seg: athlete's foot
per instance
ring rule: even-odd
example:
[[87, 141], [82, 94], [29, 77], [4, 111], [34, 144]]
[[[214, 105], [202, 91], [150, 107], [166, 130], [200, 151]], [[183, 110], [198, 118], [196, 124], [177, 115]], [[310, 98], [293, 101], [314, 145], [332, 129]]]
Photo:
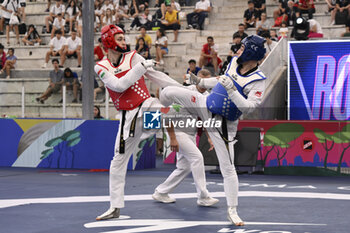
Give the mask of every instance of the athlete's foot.
[[160, 202], [165, 203], [173, 203], [177, 200], [176, 199], [172, 198], [166, 193], [165, 194], [159, 193], [156, 189], [154, 193], [152, 196], [153, 199]]
[[120, 214], [120, 209], [118, 208], [111, 208], [109, 209], [104, 213], [103, 214], [96, 217], [96, 220], [105, 220], [113, 218], [119, 218]]
[[236, 207], [228, 207], [228, 214], [227, 216], [231, 223], [237, 226], [242, 226], [246, 225], [244, 223], [238, 215], [236, 209]]
[[211, 206], [219, 202], [219, 200], [215, 198], [209, 197], [205, 197], [207, 198], [199, 198], [197, 201], [197, 205], [201, 206], [205, 206], [206, 207]]

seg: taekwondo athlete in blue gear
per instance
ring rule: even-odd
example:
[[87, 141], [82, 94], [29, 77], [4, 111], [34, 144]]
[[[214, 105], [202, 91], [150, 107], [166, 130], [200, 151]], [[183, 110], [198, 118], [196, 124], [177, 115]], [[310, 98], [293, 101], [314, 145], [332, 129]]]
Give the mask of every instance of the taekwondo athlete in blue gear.
[[[241, 41], [245, 48], [242, 54], [239, 58], [237, 57], [233, 57], [230, 63], [225, 72], [225, 76], [229, 77], [232, 81], [234, 85], [236, 90], [247, 100], [247, 96], [243, 91], [246, 86], [253, 82], [261, 80], [266, 78], [260, 70], [255, 71], [246, 76], [241, 75], [236, 71], [239, 67], [239, 63], [241, 63], [253, 60], [254, 61], [258, 61], [262, 59], [266, 51], [264, 44], [265, 40], [263, 38], [256, 36], [250, 36]], [[207, 107], [213, 114], [217, 114], [222, 116], [229, 120], [234, 121], [238, 119], [243, 113], [238, 109], [236, 105], [229, 97], [227, 91], [221, 83], [218, 83], [212, 90], [211, 94], [207, 97]]]
[[228, 207], [227, 212], [227, 216], [231, 223], [238, 226], [244, 225], [244, 223], [238, 215], [237, 211], [238, 201], [238, 179], [233, 161], [234, 161], [234, 139], [236, 134], [239, 115], [249, 113], [256, 109], [261, 103], [265, 87], [265, 78], [258, 66], [258, 61], [262, 59], [265, 53], [264, 45], [265, 39], [255, 35], [250, 36], [243, 40], [241, 48], [238, 52], [239, 56], [233, 58], [224, 75], [217, 77], [201, 79], [193, 74], [190, 75], [190, 83], [197, 84], [202, 88], [212, 89], [212, 94], [205, 96], [199, 94], [193, 91], [187, 90], [181, 87], [165, 87], [160, 94], [160, 100], [163, 105], [168, 106], [174, 102], [178, 103], [185, 107], [191, 114], [196, 115], [204, 121], [210, 119], [222, 122], [222, 128], [207, 128], [208, 133], [213, 143], [219, 162], [221, 173], [223, 177], [224, 189]]

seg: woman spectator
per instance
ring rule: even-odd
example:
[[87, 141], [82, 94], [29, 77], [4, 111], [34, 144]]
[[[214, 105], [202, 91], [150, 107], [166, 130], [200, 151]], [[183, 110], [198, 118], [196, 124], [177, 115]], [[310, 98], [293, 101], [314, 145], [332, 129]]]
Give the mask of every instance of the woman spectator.
[[95, 3], [95, 16], [99, 18], [100, 22], [102, 20], [103, 12], [102, 8], [103, 4], [103, 1], [101, 0], [96, 0]]
[[[80, 82], [79, 84], [78, 76], [76, 72], [71, 72], [73, 71], [69, 68], [66, 68], [64, 71], [64, 84], [66, 85], [67, 89], [71, 89], [73, 90], [73, 94], [74, 98], [72, 102], [73, 103], [77, 103], [78, 101], [78, 91], [80, 87]], [[64, 101], [62, 100], [59, 102], [61, 103]]]
[[73, 28], [73, 26], [77, 17], [79, 13], [79, 8], [78, 8], [75, 0], [71, 0], [68, 4], [68, 6], [66, 10], [66, 23], [69, 23], [69, 32], [71, 32]]
[[271, 25], [269, 21], [267, 20], [267, 16], [265, 12], [264, 12], [262, 13], [261, 14], [261, 20], [257, 21], [256, 26], [256, 32], [259, 36], [263, 31], [268, 31], [270, 29]]
[[129, 7], [126, 1], [127, 0], [118, 0], [119, 2], [117, 9], [116, 7], [116, 12], [115, 17], [120, 19], [121, 21], [124, 17], [125, 18], [129, 19], [131, 17], [128, 14]]
[[14, 26], [16, 36], [17, 43], [19, 46], [20, 42], [19, 38], [18, 21], [17, 24], [10, 25], [10, 21], [11, 17], [15, 17], [16, 15], [18, 18], [18, 14], [17, 14], [19, 6], [18, 2], [11, 0], [4, 0], [1, 5], [2, 13], [2, 17], [4, 18], [4, 22], [6, 26], [6, 35], [7, 45], [10, 45], [10, 41], [9, 34], [11, 29], [11, 32]]
[[79, 14], [76, 19], [76, 26], [77, 32], [79, 37], [82, 38], [82, 16], [83, 18], [82, 13], [82, 11], [80, 11]]
[[327, 15], [330, 11], [331, 15], [331, 23], [329, 24], [334, 25], [335, 23], [335, 16], [337, 12], [336, 4], [336, 0], [325, 0], [328, 6], [328, 13], [327, 11], [325, 12]]
[[6, 57], [6, 61], [3, 68], [0, 70], [0, 74], [2, 74], [4, 71], [5, 69], [6, 73], [6, 79], [10, 79], [10, 71], [11, 69], [15, 69], [16, 62], [17, 58], [14, 54], [14, 50], [13, 48], [9, 48], [8, 51], [8, 56]]
[[156, 39], [155, 43], [156, 51], [156, 61], [159, 62], [160, 65], [164, 65], [163, 55], [168, 54], [168, 39], [166, 35], [165, 36], [165, 31], [162, 29], [158, 29], [156, 33], [157, 38]]
[[103, 14], [102, 12], [103, 16], [106, 16], [107, 12], [107, 9], [111, 9], [111, 10], [114, 15], [115, 11], [114, 13], [114, 7], [112, 3], [110, 2], [112, 1], [106, 0], [105, 0], [102, 7]]
[[138, 38], [135, 50], [143, 57], [146, 59], [150, 59], [151, 58], [150, 56], [149, 49], [146, 43], [145, 42], [144, 38], [140, 37], [141, 38]]
[[109, 7], [106, 11], [106, 15], [103, 18], [102, 23], [102, 27], [106, 25], [113, 24], [115, 24], [115, 16], [113, 14], [111, 9]]
[[99, 107], [95, 105], [94, 108], [94, 119], [105, 119], [101, 116], [100, 109]]
[[34, 25], [32, 24], [31, 23], [28, 27], [28, 31], [27, 32], [22, 40], [22, 41], [24, 44], [25, 45], [30, 45], [41, 44], [42, 41], [39, 34], [36, 29]]

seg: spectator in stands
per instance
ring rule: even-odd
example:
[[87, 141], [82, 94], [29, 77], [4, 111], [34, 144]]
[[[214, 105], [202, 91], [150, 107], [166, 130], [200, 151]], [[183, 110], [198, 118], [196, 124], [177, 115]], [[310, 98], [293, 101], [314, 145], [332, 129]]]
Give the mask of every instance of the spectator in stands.
[[177, 42], [178, 36], [178, 32], [181, 27], [180, 25], [180, 21], [178, 16], [178, 12], [176, 10], [175, 11], [171, 5], [167, 5], [166, 8], [165, 20], [164, 20], [160, 23], [162, 23], [161, 29], [162, 28], [165, 30], [173, 30], [174, 32], [174, 38], [173, 42]]
[[190, 59], [188, 62], [189, 66], [186, 72], [187, 75], [190, 72], [196, 75], [197, 75], [197, 74], [201, 69], [200, 67], [196, 66], [196, 61], [194, 59]]
[[147, 30], [146, 32], [146, 28], [145, 26], [141, 26], [140, 29], [140, 36], [139, 34], [136, 38], [136, 43], [138, 40], [138, 39], [142, 37], [146, 43], [149, 48], [150, 50], [152, 45], [152, 40], [150, 36], [147, 33], [146, 35]]
[[[104, 93], [106, 89], [105, 90], [104, 84], [105, 83], [101, 82], [102, 83], [100, 87], [97, 82], [95, 78], [94, 83], [94, 102], [98, 101], [97, 100], [97, 97], [99, 93]], [[104, 102], [105, 100], [106, 99], [102, 99], [101, 102]]]
[[347, 12], [347, 15], [349, 19], [350, 13], [350, 1], [348, 0], [336, 0], [336, 6], [337, 12]]
[[116, 0], [119, 1], [118, 8], [117, 6], [116, 13], [116, 21], [119, 17], [120, 20], [124, 18], [130, 19], [129, 18], [131, 17], [128, 14], [129, 7], [126, 1], [127, 0]]
[[136, 4], [140, 10], [140, 8], [142, 8], [146, 9], [144, 8], [149, 7], [149, 0], [136, 0]]
[[286, 21], [288, 16], [288, 1], [290, 0], [279, 0], [279, 5], [278, 9], [276, 9], [273, 13], [274, 21], [274, 26], [279, 27], [281, 25], [282, 21]]
[[24, 22], [26, 21], [26, 15], [25, 10], [26, 4], [26, 0], [18, 0], [19, 6], [19, 13], [21, 21]]
[[[82, 13], [82, 11], [80, 11], [78, 17], [77, 15], [76, 24], [76, 29], [78, 33], [78, 35], [81, 39], [82, 35], [82, 16], [83, 18]], [[101, 22], [102, 24], [102, 21]]]
[[325, 0], [327, 4], [328, 8], [328, 11], [325, 12], [327, 15], [330, 11], [331, 15], [331, 21], [330, 25], [334, 25], [335, 23], [335, 16], [337, 11], [336, 4], [336, 0]]
[[[64, 79], [63, 84], [66, 85], [66, 89], [69, 90], [73, 90], [73, 94], [74, 100], [73, 98], [72, 103], [78, 103], [78, 91], [80, 87], [80, 83], [79, 82], [77, 73], [72, 71], [70, 68], [66, 68], [64, 71]], [[62, 99], [58, 102], [61, 103], [63, 102], [63, 99]], [[63, 96], [63, 91], [62, 94]]]
[[279, 36], [278, 34], [278, 39], [279, 39], [283, 38], [281, 37], [288, 38], [288, 33], [289, 31], [287, 26], [287, 22], [285, 21], [283, 21], [281, 26], [278, 32]]
[[267, 16], [265, 12], [264, 11], [261, 15], [261, 20], [258, 20], [256, 24], [256, 32], [259, 36], [263, 31], [268, 31], [270, 29], [271, 25], [271, 24], [269, 20], [267, 20]]
[[65, 11], [65, 7], [64, 4], [62, 4], [60, 0], [56, 0], [56, 4], [55, 5], [51, 7], [49, 16], [45, 17], [45, 21], [46, 29], [47, 33], [50, 33], [50, 22], [52, 23], [57, 16], [59, 14], [64, 15]]
[[69, 58], [73, 57], [78, 59], [78, 67], [81, 67], [81, 44], [82, 46], [81, 38], [77, 37], [77, 32], [74, 30], [72, 30], [71, 35], [72, 36], [67, 39], [66, 40], [62, 56], [61, 57], [61, 66], [65, 66], [64, 65], [66, 58], [66, 57]]
[[65, 33], [64, 31], [65, 19], [64, 21], [63, 16], [60, 12], [58, 15], [57, 13], [57, 17], [54, 20], [53, 24], [52, 25], [51, 35], [51, 39], [54, 37], [56, 30], [61, 30], [62, 34], [63, 37]]
[[190, 72], [196, 75], [198, 74], [198, 73], [201, 69], [201, 68], [196, 66], [196, 61], [194, 59], [190, 59], [188, 62], [189, 66], [186, 72], [186, 74], [183, 75], [183, 81], [184, 79], [183, 84], [185, 86], [189, 86], [190, 84], [187, 76], [185, 75], [190, 73], [188, 72]]
[[[209, 0], [201, 0], [197, 2], [195, 6], [195, 10], [192, 13], [188, 14], [187, 15], [187, 25], [188, 25], [187, 29], [196, 28], [200, 30], [203, 30], [204, 28], [204, 22], [206, 17], [207, 17], [211, 10], [211, 4]], [[196, 18], [197, 20], [194, 19]]]
[[256, 9], [256, 15], [257, 19], [261, 19], [261, 15], [262, 13], [266, 13], [266, 1], [264, 0], [253, 0], [255, 11]]
[[8, 57], [7, 55], [5, 63], [3, 67], [0, 71], [0, 73], [1, 75], [4, 71], [5, 69], [6, 75], [6, 79], [10, 79], [10, 71], [11, 69], [15, 69], [17, 58], [14, 54], [14, 50], [13, 48], [9, 48], [8, 51]]
[[131, 0], [131, 2], [129, 6], [129, 14], [130, 14], [133, 19], [136, 13], [137, 15], [139, 12], [139, 8], [138, 8], [136, 0]]
[[286, 13], [287, 11], [288, 19], [288, 25], [290, 26], [294, 26], [294, 23], [299, 16], [300, 18], [300, 12], [298, 6], [293, 2], [295, 1], [289, 0], [288, 3], [288, 7]]
[[69, 23], [69, 32], [71, 32], [75, 23], [77, 17], [79, 13], [79, 9], [75, 0], [70, 0], [70, 3], [69, 1], [68, 6], [65, 13], [66, 13], [65, 17], [66, 23]]
[[55, 93], [59, 92], [64, 81], [64, 75], [63, 71], [59, 68], [59, 63], [58, 59], [53, 59], [52, 62], [54, 69], [51, 71], [50, 72], [49, 85], [45, 92], [39, 97], [36, 98], [36, 101], [41, 103], [43, 104], [45, 100], [46, 100], [54, 93]]
[[214, 73], [217, 74], [218, 74], [218, 66], [221, 62], [221, 60], [218, 56], [218, 45], [214, 43], [214, 38], [210, 36], [208, 37], [207, 38], [207, 43], [203, 45], [199, 61], [199, 67], [202, 68], [205, 66], [213, 66], [214, 68]]
[[269, 31], [264, 31], [261, 35], [262, 37], [266, 39], [266, 41], [264, 45], [264, 46], [266, 50], [265, 57], [264, 57], [265, 59], [268, 55], [273, 49], [277, 44], [278, 42], [271, 40], [271, 36]]
[[223, 64], [221, 68], [220, 67], [219, 75], [224, 75], [228, 65], [229, 65], [232, 59], [232, 56], [228, 55], [226, 58], [226, 60]]
[[115, 14], [114, 9], [114, 7], [112, 3], [110, 2], [112, 1], [106, 0], [103, 3], [101, 10], [102, 8], [102, 16], [106, 16], [107, 14], [107, 9], [110, 9], [113, 16]]
[[304, 14], [308, 14], [308, 18], [311, 19], [313, 18], [313, 13], [315, 13], [315, 9], [314, 2], [313, 0], [299, 0], [298, 5], [300, 11], [301, 17], [303, 13]]
[[144, 11], [137, 14], [134, 19], [131, 25], [130, 26], [129, 30], [133, 30], [134, 29], [139, 30], [141, 26], [143, 26], [147, 29], [150, 30], [151, 28], [152, 19], [152, 15], [149, 12], [149, 8], [145, 8], [145, 10]]
[[106, 25], [113, 24], [115, 24], [115, 16], [113, 14], [111, 9], [109, 8], [107, 8], [106, 13], [103, 18], [102, 23], [102, 27]]
[[103, 9], [102, 11], [103, 1], [101, 0], [96, 0], [95, 3], [95, 9], [94, 14], [95, 12], [95, 17], [98, 17], [100, 21], [101, 22], [103, 18]]
[[238, 26], [238, 31], [237, 31], [233, 34], [233, 38], [235, 35], [239, 35], [240, 36], [242, 40], [246, 37], [248, 36], [245, 32], [245, 27], [243, 23], [240, 23]]
[[164, 19], [166, 11], [166, 5], [170, 4], [170, 0], [155, 0], [155, 8], [160, 8], [161, 15], [161, 19]]
[[51, 0], [48, 0], [47, 9], [46, 8], [45, 12], [49, 12], [51, 7]]
[[248, 8], [244, 13], [244, 20], [245, 28], [248, 28], [255, 27], [258, 12], [255, 10], [254, 6], [254, 2], [251, 0], [249, 0], [248, 3]]
[[42, 68], [46, 68], [47, 66], [47, 64], [51, 56], [61, 56], [61, 60], [64, 53], [63, 54], [64, 48], [64, 46], [66, 42], [66, 38], [62, 36], [62, 34], [61, 30], [57, 30], [56, 32], [56, 36], [52, 39], [50, 41], [49, 46], [50, 44], [50, 49], [46, 54], [45, 62], [42, 67]]
[[168, 39], [166, 35], [164, 30], [162, 29], [158, 29], [156, 33], [157, 37], [156, 42], [155, 40], [156, 54], [156, 61], [159, 62], [160, 65], [164, 65], [163, 55], [168, 54]]
[[31, 23], [28, 27], [27, 32], [22, 40], [22, 41], [24, 44], [25, 45], [36, 45], [34, 44], [40, 45], [42, 41], [39, 34], [36, 29], [34, 25], [32, 24]]
[[107, 50], [105, 50], [102, 44], [101, 39], [100, 37], [98, 40], [98, 44], [94, 49], [94, 59], [95, 61], [99, 61], [103, 59], [106, 55], [107, 57]]
[[233, 43], [230, 49], [229, 55], [232, 57], [234, 56], [238, 56], [237, 52], [238, 52], [241, 47], [241, 38], [238, 34], [234, 34], [233, 37]]
[[276, 41], [277, 43], [278, 39], [277, 34], [275, 30], [270, 30], [270, 36], [271, 40]]
[[139, 38], [138, 38], [135, 50], [136, 50], [138, 54], [139, 54], [146, 59], [150, 59], [151, 58], [149, 49], [146, 43], [145, 44], [145, 40], [141, 37]]
[[94, 119], [105, 119], [101, 116], [100, 109], [99, 107], [95, 105], [94, 108]]
[[2, 70], [4, 67], [6, 60], [6, 52], [4, 51], [4, 47], [0, 42], [0, 69]]
[[350, 19], [348, 19], [346, 25], [346, 31], [340, 35], [343, 37], [350, 37]]
[[314, 19], [310, 19], [308, 20], [310, 28], [310, 29], [308, 37], [311, 38], [323, 38], [323, 33], [322, 28], [319, 22], [318, 22]]
[[13, 0], [4, 0], [1, 5], [2, 13], [2, 17], [4, 18], [4, 22], [6, 27], [6, 35], [7, 45], [10, 45], [10, 38], [9, 33], [10, 35], [10, 29], [11, 31], [14, 26], [14, 28], [16, 35], [17, 44], [19, 45], [20, 43], [19, 37], [18, 24], [10, 25], [10, 20], [12, 13], [16, 16], [18, 16], [19, 3]]
[[170, 3], [173, 8], [174, 9], [179, 12], [181, 11], [181, 7], [179, 3], [174, 0], [171, 0], [171, 3]]

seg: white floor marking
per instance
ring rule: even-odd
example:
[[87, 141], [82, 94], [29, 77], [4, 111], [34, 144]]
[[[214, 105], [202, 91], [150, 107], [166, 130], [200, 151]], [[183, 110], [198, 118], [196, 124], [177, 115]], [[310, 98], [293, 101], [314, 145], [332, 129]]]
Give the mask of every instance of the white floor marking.
[[[5, 208], [23, 205], [30, 204], [48, 204], [71, 203], [78, 203], [101, 202], [109, 202], [109, 196], [74, 196], [72, 197], [63, 197], [41, 198], [12, 199], [4, 199], [0, 200], [0, 209]], [[343, 200], [350, 200], [350, 194], [327, 193], [305, 192], [275, 192], [253, 191], [239, 191], [239, 197], [265, 197], [288, 198], [299, 198], [320, 199]], [[136, 201], [153, 200], [150, 194], [142, 194], [138, 195], [125, 195], [125, 201]], [[175, 193], [170, 195], [177, 199], [197, 198], [197, 193]], [[211, 197], [225, 197], [224, 192], [211, 192]]]
[[[180, 219], [139, 219], [121, 220], [117, 219], [116, 220], [93, 222], [84, 224], [84, 227], [89, 228], [115, 227], [134, 227], [132, 228], [118, 230], [106, 231], [102, 233], [122, 233], [147, 232], [151, 232], [163, 230], [177, 229], [189, 227], [202, 226], [231, 225], [230, 221], [187, 221]], [[253, 225], [258, 225], [291, 226], [326, 226], [327, 224], [298, 223], [265, 222], [245, 222], [246, 226]]]

